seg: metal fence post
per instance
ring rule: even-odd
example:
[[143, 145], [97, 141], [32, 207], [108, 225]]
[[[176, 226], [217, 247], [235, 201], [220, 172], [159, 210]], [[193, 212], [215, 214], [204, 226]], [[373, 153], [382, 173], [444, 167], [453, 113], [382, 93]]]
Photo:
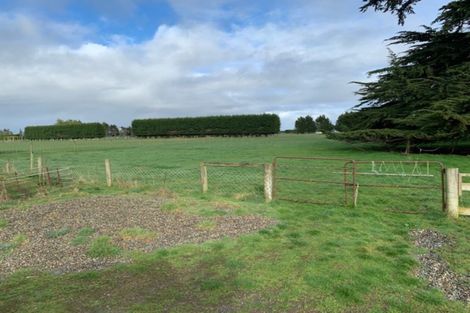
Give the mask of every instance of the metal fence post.
[[273, 197], [273, 165], [271, 164], [265, 164], [264, 167], [264, 188], [265, 200], [268, 204], [272, 201]]
[[446, 208], [448, 216], [454, 218], [459, 218], [459, 168], [446, 168], [446, 187], [447, 208]]

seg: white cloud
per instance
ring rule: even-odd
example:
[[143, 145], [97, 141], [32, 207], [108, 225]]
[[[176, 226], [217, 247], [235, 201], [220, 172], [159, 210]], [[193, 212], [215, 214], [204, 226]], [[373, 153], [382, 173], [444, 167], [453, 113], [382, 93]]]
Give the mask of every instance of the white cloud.
[[[240, 26], [225, 30], [212, 24], [191, 23], [172, 26], [160, 26], [151, 40], [133, 44], [132, 39], [118, 34], [111, 36], [108, 46], [90, 40], [93, 30], [77, 24], [59, 23], [36, 19], [26, 15], [0, 15], [0, 108], [0, 128], [8, 127], [16, 130], [30, 124], [52, 123], [58, 118], [69, 118], [129, 125], [132, 119], [146, 117], [181, 116], [275, 112], [281, 115], [284, 129], [292, 127], [296, 116], [307, 114], [315, 115], [326, 114], [335, 119], [337, 115], [355, 104], [353, 80], [364, 80], [366, 71], [385, 65], [387, 52], [383, 43], [384, 33], [391, 31], [390, 23], [371, 28], [366, 20], [353, 23], [349, 20], [331, 22], [320, 26], [316, 20], [305, 23], [267, 23], [262, 25]], [[211, 12], [217, 11], [219, 6], [206, 8]], [[184, 8], [185, 1], [173, 4]]]

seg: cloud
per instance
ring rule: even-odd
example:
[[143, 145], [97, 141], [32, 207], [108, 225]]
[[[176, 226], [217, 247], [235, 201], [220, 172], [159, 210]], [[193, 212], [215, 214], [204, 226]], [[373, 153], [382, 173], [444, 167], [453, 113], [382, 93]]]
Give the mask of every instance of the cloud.
[[[225, 32], [208, 25], [188, 27], [176, 26], [160, 26], [151, 40], [138, 44], [123, 43], [109, 46], [88, 42], [75, 48], [67, 45], [33, 45], [32, 52], [18, 66], [7, 66], [5, 58], [0, 59], [2, 69], [0, 79], [6, 82], [0, 90], [0, 105], [3, 111], [8, 113], [9, 119], [18, 122], [24, 119], [24, 112], [17, 113], [16, 107], [23, 107], [38, 120], [28, 119], [32, 123], [51, 123], [57, 118], [79, 117], [85, 120], [102, 120], [122, 124], [129, 124], [131, 119], [137, 117], [170, 116], [305, 111], [310, 107], [315, 111], [322, 107], [322, 112], [334, 115], [346, 108], [343, 104], [351, 100], [354, 88], [347, 82], [360, 78], [367, 65], [383, 62], [385, 51], [382, 47], [372, 51], [368, 40], [360, 39], [353, 45], [348, 38], [364, 31], [360, 28], [353, 29], [351, 34], [333, 35], [334, 29], [313, 29], [307, 26], [288, 29], [269, 24], [259, 28], [254, 27], [242, 28], [233, 32]], [[14, 48], [9, 53], [17, 53]]]
[[[235, 24], [228, 29], [211, 22], [200, 21], [169, 26], [160, 25], [151, 39], [137, 43], [123, 34], [111, 34], [106, 45], [95, 40], [95, 30], [77, 23], [62, 23], [18, 13], [0, 15], [0, 103], [0, 126], [17, 130], [27, 125], [52, 123], [58, 118], [71, 118], [86, 121], [102, 121], [128, 126], [133, 118], [274, 112], [281, 115], [284, 128], [292, 128], [296, 116], [327, 114], [334, 120], [340, 113], [356, 104], [354, 92], [357, 88], [349, 81], [366, 79], [366, 71], [385, 65], [387, 53], [383, 40], [394, 29], [395, 21], [391, 18], [378, 26], [371, 27], [369, 19], [346, 18], [325, 22], [321, 20], [304, 18], [302, 22], [280, 21], [276, 18], [262, 23]], [[189, 16], [234, 14], [252, 16], [247, 8], [244, 14], [236, 1], [215, 1], [201, 9], [188, 5], [188, 1], [173, 0], [173, 5], [179, 11], [186, 11]], [[119, 5], [132, 9], [136, 2], [122, 0]], [[331, 1], [319, 1], [330, 4], [320, 10], [337, 10]], [[227, 12], [222, 6], [235, 6], [234, 12]], [[203, 10], [198, 13], [190, 10]]]

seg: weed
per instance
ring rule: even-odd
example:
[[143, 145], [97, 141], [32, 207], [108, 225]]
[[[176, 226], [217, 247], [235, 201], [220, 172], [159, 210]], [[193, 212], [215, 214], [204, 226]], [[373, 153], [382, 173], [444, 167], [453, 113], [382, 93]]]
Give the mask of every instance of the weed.
[[90, 257], [94, 258], [105, 257], [109, 257], [119, 255], [121, 251], [120, 248], [112, 244], [111, 238], [107, 236], [100, 236], [98, 237], [92, 241], [88, 250], [87, 253]]
[[197, 224], [197, 228], [201, 230], [213, 230], [217, 225], [215, 221], [209, 220], [205, 220]]
[[51, 230], [46, 232], [46, 237], [50, 239], [53, 239], [61, 237], [69, 233], [72, 230], [68, 227], [63, 227], [63, 228], [56, 230]]
[[72, 245], [82, 245], [88, 243], [90, 239], [91, 235], [92, 235], [96, 232], [95, 231], [93, 228], [89, 227], [84, 227], [80, 229], [77, 235], [71, 242]]
[[125, 228], [119, 232], [120, 235], [123, 240], [129, 240], [150, 241], [154, 240], [157, 236], [157, 234], [156, 233], [146, 229], [139, 227], [134, 227], [130, 228]]

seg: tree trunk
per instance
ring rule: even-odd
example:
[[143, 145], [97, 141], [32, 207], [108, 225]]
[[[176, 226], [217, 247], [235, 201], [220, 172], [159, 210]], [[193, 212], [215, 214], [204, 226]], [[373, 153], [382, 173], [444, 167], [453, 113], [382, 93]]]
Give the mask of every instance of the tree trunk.
[[407, 155], [410, 154], [411, 150], [411, 141], [408, 137], [407, 139], [406, 144], [405, 154]]

